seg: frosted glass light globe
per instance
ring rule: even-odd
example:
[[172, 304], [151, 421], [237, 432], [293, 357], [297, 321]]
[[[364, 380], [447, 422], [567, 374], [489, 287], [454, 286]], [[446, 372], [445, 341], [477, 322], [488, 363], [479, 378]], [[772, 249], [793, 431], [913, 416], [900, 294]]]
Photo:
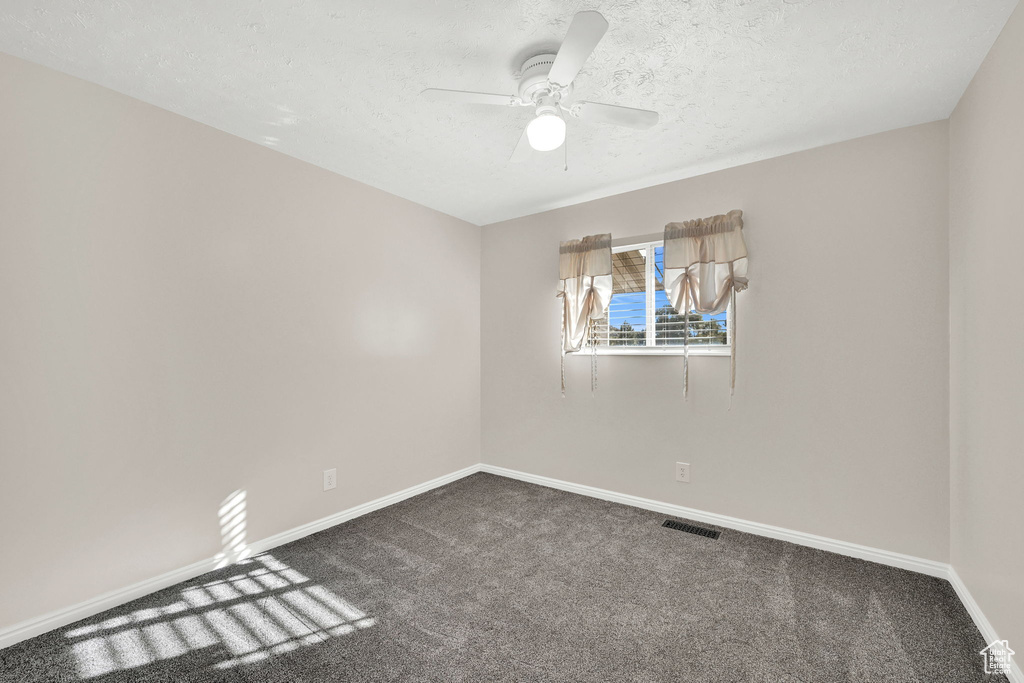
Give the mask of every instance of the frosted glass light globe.
[[527, 138], [532, 148], [538, 151], [551, 151], [561, 146], [565, 139], [566, 131], [565, 121], [555, 113], [541, 113], [527, 125]]

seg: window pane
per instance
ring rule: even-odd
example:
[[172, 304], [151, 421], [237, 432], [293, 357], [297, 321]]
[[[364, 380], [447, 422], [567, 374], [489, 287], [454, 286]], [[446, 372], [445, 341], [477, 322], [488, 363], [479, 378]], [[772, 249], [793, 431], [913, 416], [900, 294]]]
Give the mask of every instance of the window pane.
[[[686, 319], [671, 306], [664, 290], [664, 248], [659, 246], [655, 250], [655, 275], [656, 283], [655, 304], [655, 345], [661, 346], [672, 345], [683, 345], [686, 334]], [[689, 345], [727, 345], [727, 312], [711, 315], [691, 312], [688, 317], [689, 325]]]
[[[607, 318], [594, 324], [598, 346], [646, 346], [646, 259], [651, 255], [654, 259], [654, 315], [655, 346], [683, 346], [685, 331], [684, 318], [673, 310], [664, 289], [664, 248], [659, 245], [652, 248], [645, 246], [612, 254], [613, 290]], [[726, 314], [706, 315], [690, 312], [689, 317], [689, 344], [694, 345], [723, 345], [728, 344]]]
[[607, 319], [596, 323], [598, 345], [623, 346], [645, 346], [646, 314], [646, 263], [647, 249], [636, 249], [629, 251], [614, 253], [612, 257], [613, 273], [613, 290]]
[[[728, 343], [727, 332], [726, 312], [713, 315], [690, 312], [688, 319], [689, 345], [724, 345]], [[686, 321], [682, 315], [677, 314], [671, 306], [667, 306], [656, 308], [655, 325], [655, 344], [659, 346], [672, 345], [683, 345], [687, 330]]]

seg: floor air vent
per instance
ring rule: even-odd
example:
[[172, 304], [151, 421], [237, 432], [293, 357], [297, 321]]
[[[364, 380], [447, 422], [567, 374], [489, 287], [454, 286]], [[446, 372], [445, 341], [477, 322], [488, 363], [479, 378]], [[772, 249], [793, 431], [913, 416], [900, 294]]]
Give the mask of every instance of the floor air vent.
[[713, 539], [718, 539], [720, 535], [719, 531], [709, 529], [695, 526], [681, 522], [670, 520], [666, 520], [662, 526], [673, 529]]

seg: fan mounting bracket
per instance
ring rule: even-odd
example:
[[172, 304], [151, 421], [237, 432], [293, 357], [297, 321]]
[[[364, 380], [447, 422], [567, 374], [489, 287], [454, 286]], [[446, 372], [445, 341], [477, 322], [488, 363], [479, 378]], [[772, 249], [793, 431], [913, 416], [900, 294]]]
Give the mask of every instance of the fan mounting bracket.
[[556, 102], [565, 100], [571, 95], [572, 85], [560, 86], [551, 83], [547, 78], [556, 56], [555, 54], [545, 53], [533, 57], [525, 61], [520, 71], [519, 94], [524, 103], [532, 102], [536, 103], [542, 98], [553, 98]]

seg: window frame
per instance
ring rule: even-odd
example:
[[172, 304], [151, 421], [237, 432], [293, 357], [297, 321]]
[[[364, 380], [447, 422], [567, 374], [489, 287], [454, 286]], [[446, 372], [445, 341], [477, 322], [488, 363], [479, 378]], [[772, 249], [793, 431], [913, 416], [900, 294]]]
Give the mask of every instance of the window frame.
[[[658, 234], [638, 237], [614, 239], [612, 243], [612, 254], [646, 248], [651, 256], [646, 259], [645, 334], [645, 346], [597, 346], [595, 350], [586, 345], [577, 353], [616, 356], [682, 356], [686, 352], [683, 346], [676, 345], [654, 346], [655, 332], [654, 326], [656, 293], [652, 286], [655, 275], [655, 249], [664, 246], [663, 235]], [[692, 344], [688, 347], [690, 356], [706, 356], [727, 357], [731, 356], [732, 332], [730, 310], [726, 309], [726, 333], [728, 342], [723, 345]]]

